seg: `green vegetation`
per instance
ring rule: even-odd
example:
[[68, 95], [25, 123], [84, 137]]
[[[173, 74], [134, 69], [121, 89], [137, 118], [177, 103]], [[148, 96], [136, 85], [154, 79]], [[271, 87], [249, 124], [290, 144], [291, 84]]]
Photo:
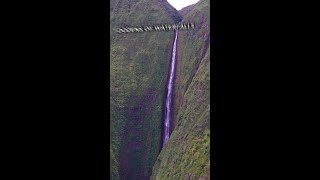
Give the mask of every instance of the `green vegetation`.
[[178, 13], [171, 9], [169, 13], [167, 3], [157, 0], [112, 0], [110, 12], [111, 31], [110, 38], [111, 42], [110, 53], [110, 127], [111, 131], [110, 138], [111, 143], [110, 146], [111, 159], [110, 164], [110, 178], [115, 180], [120, 179], [149, 179], [152, 169], [160, 150], [162, 118], [162, 106], [169, 62], [174, 35], [174, 31], [164, 32], [152, 32], [120, 34], [116, 33], [117, 28], [129, 26], [152, 25], [166, 23], [170, 24], [176, 22], [177, 17], [179, 17]]
[[210, 31], [209, 26], [209, 0], [202, 0], [194, 6], [192, 10], [184, 16], [182, 22], [194, 22], [196, 26], [195, 30], [181, 31], [179, 33], [177, 71], [176, 70], [175, 91], [175, 128], [168, 142], [162, 150], [153, 168], [151, 179], [163, 180], [170, 179], [210, 179], [210, 39], [209, 35]]
[[174, 123], [175, 127], [168, 142], [159, 155], [161, 138], [162, 116], [162, 108], [164, 100], [166, 83], [174, 35], [173, 31], [152, 32], [120, 34], [116, 33], [118, 27], [131, 27], [162, 24], [172, 24], [181, 20], [179, 13], [164, 0], [112, 0], [110, 12], [111, 31], [110, 64], [110, 124], [111, 130], [110, 143], [110, 178], [114, 180], [123, 179], [149, 179], [152, 173], [151, 179], [193, 179], [197, 178], [210, 179], [210, 85], [209, 0], [202, 0], [184, 13], [182, 22], [191, 22], [197, 24], [194, 30], [179, 31], [178, 44], [178, 54], [174, 94]]

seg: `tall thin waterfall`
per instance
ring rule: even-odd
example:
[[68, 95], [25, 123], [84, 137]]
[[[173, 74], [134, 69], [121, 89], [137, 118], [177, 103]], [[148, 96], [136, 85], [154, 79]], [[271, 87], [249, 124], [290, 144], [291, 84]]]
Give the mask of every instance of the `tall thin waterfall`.
[[169, 138], [170, 134], [170, 123], [172, 115], [172, 99], [173, 87], [173, 83], [175, 68], [176, 60], [176, 56], [177, 42], [178, 30], [176, 30], [174, 43], [173, 46], [172, 56], [169, 80], [167, 86], [167, 92], [165, 106], [165, 117], [164, 121], [165, 125], [164, 129], [163, 146], [165, 145]]

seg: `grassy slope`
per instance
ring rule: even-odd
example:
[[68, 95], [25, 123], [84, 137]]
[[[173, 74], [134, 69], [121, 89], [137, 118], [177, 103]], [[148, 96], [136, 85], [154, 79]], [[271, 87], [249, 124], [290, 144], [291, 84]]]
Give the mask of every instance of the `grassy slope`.
[[194, 22], [196, 25], [196, 30], [180, 31], [179, 36], [177, 70], [175, 92], [175, 128], [168, 142], [161, 152], [153, 169], [152, 175], [151, 179], [188, 179], [188, 177], [194, 179], [205, 178], [210, 178], [210, 66], [209, 21], [209, 1], [204, 0], [196, 4], [195, 8], [184, 17], [183, 21], [188, 22]]
[[110, 58], [110, 122], [111, 134], [110, 139], [111, 143], [110, 148], [111, 159], [110, 164], [110, 179], [148, 179], [151, 173], [152, 167], [159, 152], [161, 135], [162, 105], [165, 87], [165, 81], [167, 70], [167, 57], [170, 53], [172, 40], [174, 36], [173, 32], [152, 32], [138, 33], [118, 34], [114, 31], [119, 27], [146, 25], [152, 25], [164, 23], [174, 23], [172, 16], [166, 12], [168, 7], [159, 0], [112, 0], [110, 12], [111, 31], [110, 38], [111, 41]]

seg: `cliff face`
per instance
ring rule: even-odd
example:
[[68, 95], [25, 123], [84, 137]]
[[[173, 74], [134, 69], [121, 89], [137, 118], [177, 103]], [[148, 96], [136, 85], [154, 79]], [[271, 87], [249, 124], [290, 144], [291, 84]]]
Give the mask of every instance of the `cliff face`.
[[119, 34], [115, 32], [119, 27], [151, 25], [166, 23], [175, 23], [180, 16], [166, 1], [160, 0], [112, 0], [110, 3], [110, 39], [111, 43], [110, 52], [110, 140], [110, 152], [111, 156], [110, 167], [110, 179], [138, 179], [140, 180], [149, 179], [153, 165], [160, 151], [162, 120], [162, 107], [165, 91], [166, 78], [174, 35], [174, 31], [162, 32], [153, 32]]
[[181, 17], [183, 17], [187, 14], [193, 9], [195, 5], [193, 4], [191, 5], [190, 5], [181, 9], [180, 11], [179, 9], [179, 15], [180, 13]]
[[210, 8], [209, 0], [200, 0], [191, 11], [184, 16], [182, 22], [193, 22], [196, 26], [195, 30], [179, 31], [178, 53], [177, 66], [175, 85], [175, 127], [168, 142], [162, 150], [154, 166], [151, 179], [186, 179], [190, 178], [195, 179], [210, 179], [210, 35], [210, 18], [209, 10]]

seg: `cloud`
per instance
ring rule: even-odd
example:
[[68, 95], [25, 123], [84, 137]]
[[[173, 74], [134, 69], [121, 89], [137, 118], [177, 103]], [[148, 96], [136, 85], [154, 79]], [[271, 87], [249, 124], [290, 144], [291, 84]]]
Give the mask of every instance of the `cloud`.
[[185, 7], [190, 5], [193, 4], [197, 3], [199, 0], [167, 0], [170, 4], [178, 10], [180, 10]]

